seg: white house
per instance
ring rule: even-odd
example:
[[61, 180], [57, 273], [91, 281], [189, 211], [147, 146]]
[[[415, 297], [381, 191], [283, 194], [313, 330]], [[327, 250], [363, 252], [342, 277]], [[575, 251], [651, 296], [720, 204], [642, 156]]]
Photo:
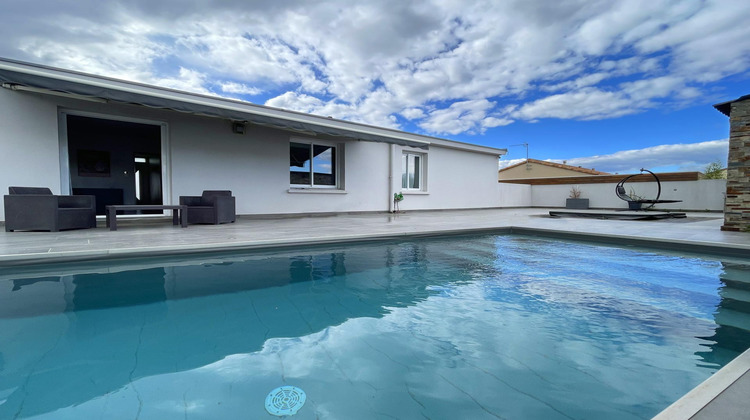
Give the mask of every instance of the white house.
[[10, 60], [0, 59], [0, 187], [6, 194], [9, 186], [50, 187], [55, 194], [96, 194], [98, 204], [177, 204], [179, 195], [199, 195], [203, 189], [232, 190], [237, 199], [237, 214], [279, 214], [392, 211], [394, 193], [403, 192], [405, 199], [400, 206], [402, 210], [500, 207], [502, 203], [497, 184], [498, 157], [507, 152], [503, 150], [251, 104], [246, 102], [184, 92]]

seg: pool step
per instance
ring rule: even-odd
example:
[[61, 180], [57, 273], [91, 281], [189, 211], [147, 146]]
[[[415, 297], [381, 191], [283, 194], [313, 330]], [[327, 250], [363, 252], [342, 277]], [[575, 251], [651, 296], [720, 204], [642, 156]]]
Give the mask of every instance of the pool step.
[[[719, 295], [724, 299], [730, 299], [738, 303], [745, 303], [744, 307], [740, 308], [732, 308], [734, 309], [738, 309], [742, 311], [746, 311], [750, 312], [750, 290], [739, 289], [726, 287], [719, 290]], [[726, 306], [726, 305], [722, 303], [722, 306]]]
[[729, 326], [741, 329], [750, 332], [750, 313], [734, 310], [723, 306], [718, 309], [714, 315], [714, 319], [717, 324]]
[[730, 287], [740, 289], [750, 290], [750, 266], [745, 264], [724, 263], [724, 271], [720, 276], [721, 280], [725, 282]]

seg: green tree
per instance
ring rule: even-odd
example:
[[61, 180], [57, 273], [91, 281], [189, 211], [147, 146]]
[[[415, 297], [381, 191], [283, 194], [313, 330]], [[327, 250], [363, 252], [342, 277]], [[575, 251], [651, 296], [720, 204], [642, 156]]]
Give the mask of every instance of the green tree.
[[717, 160], [710, 163], [705, 167], [704, 172], [704, 179], [726, 179], [726, 171], [723, 170], [723, 166], [721, 161]]

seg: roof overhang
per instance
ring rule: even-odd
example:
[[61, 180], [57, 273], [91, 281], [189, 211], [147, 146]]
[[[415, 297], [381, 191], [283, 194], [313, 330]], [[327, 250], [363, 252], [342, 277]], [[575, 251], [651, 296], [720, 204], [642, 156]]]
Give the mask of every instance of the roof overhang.
[[737, 102], [741, 101], [750, 100], [750, 95], [746, 95], [741, 97], [734, 100], [729, 101], [713, 105], [717, 110], [728, 117], [730, 116], [731, 108], [731, 104]]
[[430, 141], [418, 138], [418, 135], [311, 115], [252, 104], [246, 102], [179, 91], [48, 67], [2, 59], [0, 63], [0, 83], [3, 87], [15, 90], [24, 90], [55, 95], [64, 95], [79, 99], [140, 105], [153, 108], [164, 109], [205, 116], [245, 122], [315, 135], [325, 135], [350, 138], [357, 140], [391, 143], [409, 147], [428, 148]]
[[69, 96], [77, 99], [131, 104], [249, 123], [313, 135], [326, 135], [364, 141], [387, 143], [416, 148], [427, 149], [432, 144], [438, 146], [503, 156], [507, 150], [469, 144], [390, 129], [248, 103], [243, 101], [192, 93], [39, 65], [4, 59], [0, 59], [0, 84], [7, 89], [33, 91], [46, 94]]

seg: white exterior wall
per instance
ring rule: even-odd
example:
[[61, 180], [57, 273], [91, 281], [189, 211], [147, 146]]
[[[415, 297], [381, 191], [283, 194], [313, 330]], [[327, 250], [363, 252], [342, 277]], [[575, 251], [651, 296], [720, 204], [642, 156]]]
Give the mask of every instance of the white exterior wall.
[[60, 193], [60, 165], [57, 116], [55, 104], [33, 95], [22, 95], [0, 88], [0, 149], [0, 185], [3, 195], [8, 193], [8, 186], [47, 186], [55, 193]]
[[[683, 200], [678, 203], [662, 203], [655, 207], [662, 209], [676, 209], [702, 211], [706, 210], [715, 211], [723, 211], [726, 180], [699, 180], [697, 181], [679, 181], [661, 182], [662, 190], [660, 199], [668, 199]], [[582, 184], [577, 187], [582, 191], [581, 198], [589, 198], [589, 208], [628, 208], [628, 203], [616, 197], [615, 190], [616, 183], [604, 183], [600, 184]], [[532, 185], [531, 190], [531, 205], [535, 207], [563, 207], [573, 185]], [[630, 186], [640, 195], [647, 199], [655, 198], [657, 188], [655, 182], [639, 183], [627, 183], [625, 187], [630, 193]]]
[[[401, 191], [405, 198], [399, 205], [400, 210], [419, 210], [499, 207], [501, 202], [496, 179], [498, 157], [490, 155], [452, 149], [431, 145], [429, 151], [424, 151], [417, 149], [405, 149], [426, 154], [426, 191], [419, 191], [401, 190], [401, 154], [404, 148], [397, 147], [394, 163], [394, 178], [395, 192]], [[487, 182], [490, 178], [495, 182]]]
[[315, 138], [274, 129], [249, 125], [244, 135], [233, 134], [229, 121], [180, 115], [170, 122], [173, 200], [177, 202], [180, 195], [199, 195], [203, 189], [231, 189], [236, 197], [238, 214], [281, 214], [388, 210], [388, 148], [386, 144], [338, 140], [331, 141], [344, 146], [344, 179], [345, 193], [337, 190], [311, 189], [301, 191], [289, 189], [289, 143], [291, 138]]
[[[246, 133], [241, 135], [231, 132], [231, 122], [217, 118], [195, 116], [177, 112], [117, 104], [103, 104], [54, 96], [11, 91], [0, 88], [0, 127], [0, 143], [4, 150], [0, 157], [0, 187], [6, 195], [10, 185], [50, 187], [57, 194], [68, 184], [60, 172], [60, 130], [57, 122], [61, 111], [98, 118], [124, 119], [163, 125], [167, 149], [163, 150], [167, 173], [163, 180], [168, 195], [164, 204], [177, 203], [180, 195], [199, 195], [205, 189], [230, 189], [237, 199], [237, 214], [282, 214], [374, 211], [389, 211], [393, 192], [400, 192], [402, 147], [381, 143], [335, 139], [318, 141], [343, 145], [343, 167], [344, 191], [318, 190], [289, 190], [289, 144], [291, 137], [305, 138], [305, 135], [248, 124]], [[403, 210], [500, 207], [501, 203], [513, 201], [497, 183], [497, 156], [442, 147], [432, 144], [429, 150], [414, 149], [427, 155], [427, 193], [408, 193], [399, 207]], [[393, 149], [393, 182], [389, 187], [389, 158]], [[0, 208], [0, 220], [4, 220], [4, 214]]]

